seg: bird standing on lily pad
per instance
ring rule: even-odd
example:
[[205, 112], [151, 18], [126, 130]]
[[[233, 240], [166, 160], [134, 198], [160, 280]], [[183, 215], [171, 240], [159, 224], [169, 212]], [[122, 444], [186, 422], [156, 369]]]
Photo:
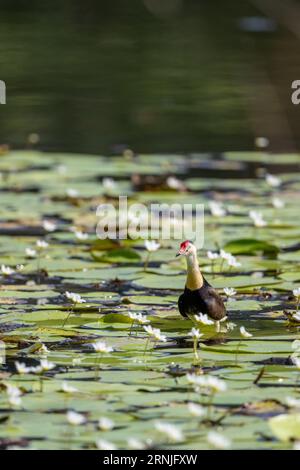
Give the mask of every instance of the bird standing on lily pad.
[[179, 251], [176, 256], [185, 256], [187, 264], [187, 276], [184, 293], [178, 298], [178, 307], [181, 315], [186, 318], [190, 316], [198, 315], [200, 313], [208, 315], [212, 319], [219, 325], [219, 322], [226, 318], [226, 309], [221, 297], [217, 292], [205, 279], [200, 270], [197, 257], [197, 250], [195, 246], [192, 242], [187, 240], [181, 243]]

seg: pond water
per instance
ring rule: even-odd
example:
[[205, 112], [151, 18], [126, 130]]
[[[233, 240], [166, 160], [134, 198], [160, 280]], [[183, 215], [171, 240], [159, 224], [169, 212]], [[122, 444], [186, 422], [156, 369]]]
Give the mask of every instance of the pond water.
[[179, 152], [240, 150], [253, 149], [254, 137], [261, 135], [268, 137], [273, 151], [299, 149], [299, 108], [291, 104], [291, 83], [300, 77], [298, 53], [300, 40], [285, 19], [288, 15], [278, 14], [278, 1], [268, 2], [273, 4], [267, 12], [259, 8], [260, 2], [232, 0], [225, 1], [171, 0], [139, 0], [106, 2], [96, 0], [36, 1], [3, 0], [1, 4], [0, 33], [1, 79], [7, 84], [7, 104], [0, 107], [0, 142], [23, 148], [30, 133], [39, 133], [41, 149], [90, 153], [118, 153], [126, 146], [138, 152]]
[[[241, 182], [237, 177], [228, 177], [226, 168], [236, 168], [236, 163], [273, 168], [272, 155], [253, 153], [226, 153], [213, 161], [203, 154], [201, 160], [209, 168], [223, 168], [225, 178], [187, 176], [198, 161], [181, 156], [165, 157], [159, 155], [109, 158], [83, 155], [79, 158], [66, 154], [22, 151], [9, 153], [0, 157], [1, 221], [0, 225], [1, 279], [0, 339], [6, 348], [6, 362], [0, 367], [0, 447], [46, 449], [141, 448], [199, 449], [230, 446], [234, 449], [276, 449], [293, 447], [289, 439], [300, 440], [299, 415], [299, 370], [290, 357], [299, 355], [299, 324], [294, 317], [297, 302], [291, 291], [299, 286], [300, 272], [299, 172], [294, 172], [300, 156], [291, 154], [279, 155], [277, 163], [283, 162], [286, 168], [276, 188], [268, 184], [262, 172]], [[199, 359], [194, 358], [192, 339], [189, 334], [194, 322], [180, 318], [176, 303], [185, 283], [185, 259], [175, 258], [179, 241], [162, 241], [159, 249], [152, 253], [146, 270], [147, 253], [143, 240], [126, 240], [120, 245], [97, 240], [95, 235], [96, 207], [102, 202], [117, 203], [118, 194], [128, 194], [130, 201], [205, 203], [205, 246], [198, 254], [202, 272], [226, 299], [223, 288], [230, 287], [237, 291], [225, 302], [230, 320], [221, 325], [221, 332], [216, 332], [214, 325], [198, 325], [203, 334], [198, 349]], [[166, 336], [166, 341], [147, 341], [148, 335], [142, 327], [132, 323], [129, 313], [142, 314]], [[220, 259], [211, 262], [207, 257], [207, 250], [217, 251], [221, 248], [231, 252], [239, 263], [233, 268]], [[181, 191], [167, 187], [161, 178], [176, 174], [182, 182]], [[219, 217], [210, 213], [209, 204], [213, 200], [218, 201], [227, 213]], [[250, 210], [260, 211], [265, 224], [255, 227], [248, 214]], [[96, 352], [92, 345], [102, 340], [114, 351]], [[86, 303], [73, 302], [66, 297], [66, 291], [80, 294]], [[139, 175], [139, 192], [131, 178], [132, 174]], [[242, 325], [253, 336], [245, 337], [239, 332]], [[114, 184], [103, 181], [104, 177], [115, 178]], [[49, 244], [35, 244], [40, 238]], [[16, 370], [16, 361], [24, 365]], [[196, 387], [190, 382], [200, 380]]]

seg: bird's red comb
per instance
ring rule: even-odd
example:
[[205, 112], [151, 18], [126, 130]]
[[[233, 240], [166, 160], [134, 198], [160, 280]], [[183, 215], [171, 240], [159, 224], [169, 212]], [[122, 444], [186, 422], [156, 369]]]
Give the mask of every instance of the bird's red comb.
[[185, 241], [180, 244], [180, 250], [185, 250], [187, 247], [191, 242], [188, 240]]

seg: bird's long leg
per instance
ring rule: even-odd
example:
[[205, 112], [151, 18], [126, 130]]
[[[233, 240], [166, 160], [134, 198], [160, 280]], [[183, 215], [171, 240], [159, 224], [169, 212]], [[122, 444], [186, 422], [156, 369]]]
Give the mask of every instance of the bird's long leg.
[[216, 331], [218, 333], [219, 333], [221, 328], [220, 325], [220, 321], [215, 321]]

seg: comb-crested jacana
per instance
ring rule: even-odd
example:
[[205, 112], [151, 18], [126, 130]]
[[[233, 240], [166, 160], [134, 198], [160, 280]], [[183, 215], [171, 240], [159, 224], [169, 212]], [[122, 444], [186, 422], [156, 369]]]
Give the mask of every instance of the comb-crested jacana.
[[184, 293], [178, 298], [178, 306], [180, 314], [187, 319], [191, 315], [196, 315], [200, 313], [205, 314], [217, 322], [223, 319], [226, 315], [226, 309], [221, 297], [217, 292], [205, 279], [200, 270], [197, 257], [197, 250], [194, 244], [188, 240], [181, 243], [179, 253], [178, 251], [177, 256], [182, 255], [186, 257], [187, 265], [187, 276]]

